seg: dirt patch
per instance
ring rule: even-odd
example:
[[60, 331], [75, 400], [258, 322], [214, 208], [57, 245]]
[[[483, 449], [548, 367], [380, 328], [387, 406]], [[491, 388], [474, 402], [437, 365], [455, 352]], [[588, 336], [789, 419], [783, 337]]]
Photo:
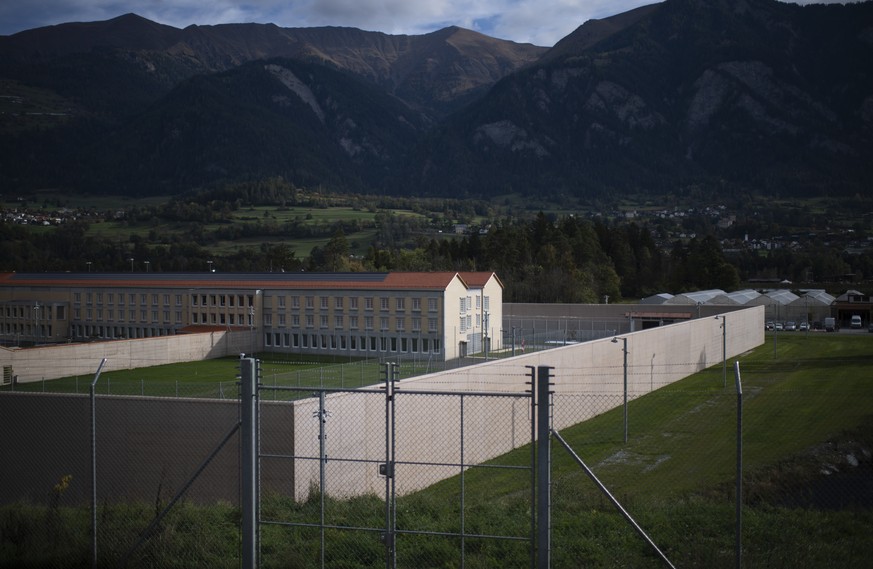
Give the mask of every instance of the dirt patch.
[[866, 432], [846, 435], [812, 448], [805, 453], [771, 467], [752, 472], [744, 476], [744, 501], [750, 505], [766, 505], [827, 510], [862, 509], [873, 509], [873, 447]]

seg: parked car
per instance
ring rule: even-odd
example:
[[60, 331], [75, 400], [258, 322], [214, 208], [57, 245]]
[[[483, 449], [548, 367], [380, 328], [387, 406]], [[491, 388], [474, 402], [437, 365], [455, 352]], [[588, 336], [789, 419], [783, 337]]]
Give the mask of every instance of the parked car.
[[767, 321], [765, 325], [765, 330], [769, 331], [773, 331], [774, 329], [774, 325], [773, 321]]
[[806, 322], [801, 322], [798, 327], [799, 332], [800, 331], [805, 332], [809, 330], [809, 324]]
[[835, 332], [837, 329], [836, 320], [832, 317], [826, 317], [824, 321], [824, 328], [826, 332]]
[[785, 331], [796, 331], [797, 327], [796, 328], [796, 323], [793, 321], [789, 321], [787, 322], [786, 322], [784, 327]]
[[854, 329], [861, 329], [862, 327], [862, 323], [861, 316], [859, 315], [853, 315], [851, 318], [850, 327]]
[[783, 331], [784, 329], [783, 323], [781, 322], [776, 322], [774, 326], [775, 331]]

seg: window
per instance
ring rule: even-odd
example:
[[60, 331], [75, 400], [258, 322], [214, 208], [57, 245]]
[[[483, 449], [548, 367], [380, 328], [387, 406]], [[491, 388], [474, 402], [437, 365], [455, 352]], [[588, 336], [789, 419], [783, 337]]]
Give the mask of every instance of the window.
[[415, 331], [420, 331], [421, 329], [421, 318], [416, 317], [412, 317], [412, 330]]
[[459, 300], [459, 311], [462, 313], [466, 311], [465, 297], [460, 297]]
[[428, 321], [428, 330], [431, 332], [436, 332], [437, 330], [437, 319], [433, 318], [429, 318]]
[[300, 324], [300, 319], [299, 315], [295, 314], [293, 315], [292, 316], [292, 327], [299, 328]]
[[266, 326], [271, 326], [272, 324], [272, 314], [266, 313], [268, 314], [264, 314], [263, 319], [263, 324]]
[[163, 302], [164, 306], [169, 306], [170, 304], [170, 295], [168, 294], [164, 294], [163, 297]]
[[389, 328], [389, 318], [387, 317], [381, 317], [380, 320], [380, 329], [384, 331], [388, 330]]
[[323, 328], [327, 328], [328, 326], [328, 316], [326, 315], [321, 315], [320, 318], [320, 327]]
[[343, 297], [335, 297], [335, 308], [338, 309], [343, 309], [344, 304]]
[[396, 318], [396, 330], [399, 331], [404, 331], [405, 327], [405, 318], [403, 317], [400, 317]]
[[279, 314], [279, 326], [281, 327], [285, 327], [286, 325], [286, 316], [283, 312], [283, 314]]
[[103, 303], [103, 293], [96, 293], [96, 297], [98, 305]]
[[310, 296], [307, 296], [305, 300], [305, 305], [307, 309], [311, 309], [314, 308], [314, 297]]
[[358, 316], [350, 316], [350, 328], [353, 329], [357, 329], [358, 327]]
[[176, 306], [181, 306], [182, 304], [182, 295], [178, 294], [176, 295], [175, 296], [175, 302]]
[[342, 329], [344, 325], [344, 319], [342, 315], [336, 315], [335, 318], [335, 328], [338, 329]]
[[415, 311], [420, 311], [421, 309], [421, 299], [417, 297], [413, 298], [412, 299], [412, 310]]
[[297, 296], [293, 296], [291, 300], [292, 302], [292, 308], [297, 309], [301, 308], [300, 307], [300, 298]]
[[485, 296], [484, 299], [484, 310], [490, 310], [490, 306], [489, 308], [490, 302], [490, 298], [489, 296]]
[[466, 322], [466, 318], [462, 317], [460, 319], [460, 332], [462, 333], [466, 332], [467, 326]]
[[314, 327], [314, 316], [310, 314], [306, 316], [306, 325], [309, 329]]
[[396, 301], [396, 310], [400, 311], [405, 309], [405, 299], [403, 298], [397, 298]]
[[389, 309], [389, 300], [387, 297], [384, 297], [380, 298], [380, 304], [381, 310], [386, 311]]
[[327, 296], [324, 296], [320, 297], [320, 307], [325, 310], [328, 309], [328, 305], [329, 299]]
[[481, 298], [478, 294], [476, 297], [476, 308], [477, 310], [481, 308]]
[[278, 307], [284, 309], [286, 305], [286, 301], [285, 296], [279, 296], [278, 299]]
[[368, 310], [373, 310], [373, 299], [372, 297], [368, 297], [366, 298], [365, 299], [365, 309]]
[[77, 302], [81, 302], [81, 293], [79, 292], [75, 292], [74, 295], [74, 301]]
[[368, 330], [373, 330], [373, 317], [371, 316], [365, 316], [365, 329]]
[[358, 308], [358, 298], [356, 297], [351, 297], [350, 300], [350, 309], [355, 310], [359, 309]]

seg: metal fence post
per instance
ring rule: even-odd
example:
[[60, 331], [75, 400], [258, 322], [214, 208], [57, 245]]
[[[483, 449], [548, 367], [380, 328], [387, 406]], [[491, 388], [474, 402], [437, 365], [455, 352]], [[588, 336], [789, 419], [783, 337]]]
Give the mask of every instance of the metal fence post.
[[385, 478], [385, 532], [382, 537], [386, 548], [386, 568], [392, 569], [396, 567], [395, 525], [396, 527], [395, 486], [394, 478], [395, 472], [394, 415], [394, 390], [397, 373], [397, 363], [385, 362], [385, 392], [386, 396], [385, 423], [386, 462], [380, 469]]
[[240, 410], [241, 432], [240, 436], [241, 470], [241, 493], [242, 535], [241, 566], [245, 569], [254, 569], [257, 565], [257, 450], [258, 446], [257, 435], [257, 383], [256, 362], [255, 358], [241, 358], [240, 363], [241, 379], [240, 398]]
[[92, 560], [92, 567], [96, 567], [97, 561], [97, 469], [96, 462], [96, 399], [95, 388], [103, 367], [107, 361], [104, 357], [99, 365], [89, 389], [91, 421], [91, 450], [92, 500], [91, 506]]
[[742, 433], [743, 403], [742, 388], [739, 361], [735, 362], [735, 374], [737, 397], [737, 450], [736, 465], [737, 469], [736, 476], [736, 525], [735, 548], [736, 568], [740, 569], [742, 557], [742, 475], [743, 471], [742, 458]]
[[540, 365], [537, 369], [536, 386], [537, 412], [536, 416], [537, 428], [537, 460], [536, 464], [537, 476], [537, 569], [546, 569], [550, 568], [550, 468], [551, 462], [550, 443], [551, 421], [550, 373], [551, 367]]

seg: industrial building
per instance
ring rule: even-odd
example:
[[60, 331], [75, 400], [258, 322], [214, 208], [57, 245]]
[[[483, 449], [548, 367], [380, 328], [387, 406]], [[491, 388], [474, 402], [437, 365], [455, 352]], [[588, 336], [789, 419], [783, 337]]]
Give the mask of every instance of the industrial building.
[[292, 273], [10, 273], [0, 274], [0, 343], [9, 346], [147, 338], [213, 330], [250, 331], [255, 349], [279, 352], [371, 357], [421, 355], [442, 361], [484, 351], [500, 349], [503, 285], [493, 272]]

